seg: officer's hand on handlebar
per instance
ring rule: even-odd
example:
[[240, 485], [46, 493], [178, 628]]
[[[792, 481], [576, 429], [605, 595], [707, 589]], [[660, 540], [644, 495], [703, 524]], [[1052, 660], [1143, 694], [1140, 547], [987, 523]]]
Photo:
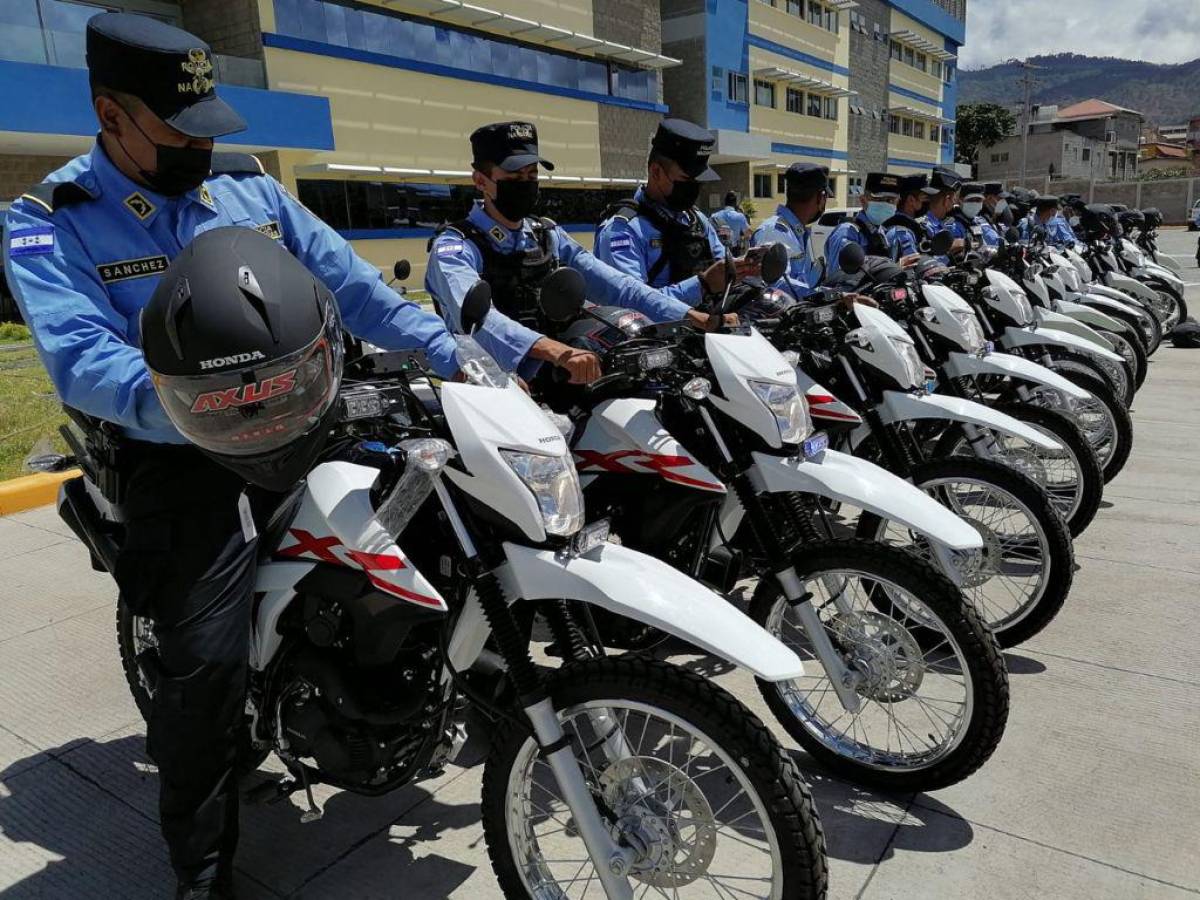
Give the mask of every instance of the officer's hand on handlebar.
[[551, 363], [568, 374], [570, 383], [577, 384], [588, 384], [599, 378], [601, 374], [600, 358], [594, 353], [577, 349], [558, 341], [543, 336], [530, 348], [529, 355], [533, 358]]
[[964, 252], [965, 248], [965, 240], [958, 238], [952, 242], [950, 249], [950, 254], [958, 254]]
[[739, 279], [759, 276], [761, 272], [761, 254], [748, 254], [745, 256], [734, 259], [734, 265], [737, 277]]
[[899, 264], [902, 269], [907, 269], [916, 265], [923, 256], [919, 253], [905, 255], [899, 260]]
[[838, 301], [848, 310], [852, 309], [855, 304], [860, 304], [870, 307], [878, 308], [878, 303], [871, 297], [863, 294], [853, 293], [842, 294]]
[[722, 324], [728, 327], [735, 327], [739, 324], [738, 316], [732, 313], [721, 316], [711, 313], [706, 313], [693, 309], [688, 312], [687, 319], [703, 331], [716, 331]]

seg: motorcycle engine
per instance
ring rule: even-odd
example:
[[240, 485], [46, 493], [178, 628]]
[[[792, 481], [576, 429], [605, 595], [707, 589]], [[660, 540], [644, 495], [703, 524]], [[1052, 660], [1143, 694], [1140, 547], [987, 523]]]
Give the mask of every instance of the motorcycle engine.
[[433, 734], [442, 732], [445, 706], [437, 651], [429, 647], [416, 647], [403, 651], [389, 666], [365, 668], [350, 667], [335, 649], [306, 648], [289, 666], [290, 682], [283, 688], [282, 725], [289, 744], [288, 753], [297, 758], [313, 758], [318, 768], [342, 783], [367, 786], [385, 783], [409, 764]]

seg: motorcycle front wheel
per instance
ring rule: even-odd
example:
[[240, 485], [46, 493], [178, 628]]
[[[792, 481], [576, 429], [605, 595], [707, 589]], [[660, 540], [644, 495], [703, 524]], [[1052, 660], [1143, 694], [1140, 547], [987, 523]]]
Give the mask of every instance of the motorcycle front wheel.
[[800, 656], [806, 669], [803, 677], [780, 683], [759, 682], [760, 693], [779, 721], [804, 749], [824, 764], [852, 780], [891, 791], [928, 791], [958, 783], [982, 766], [993, 753], [1005, 730], [1009, 701], [1007, 672], [996, 640], [948, 579], [928, 564], [903, 551], [858, 539], [804, 543], [792, 556], [796, 572], [833, 645], [852, 674], [860, 709], [851, 712], [840, 700], [796, 608], [784, 596], [775, 577], [761, 578], [751, 604], [751, 617]]
[[[912, 483], [951, 510], [979, 532], [984, 544], [981, 561], [965, 576], [961, 591], [1003, 648], [1015, 646], [1043, 630], [1058, 613], [1070, 592], [1074, 573], [1073, 545], [1065, 522], [1053, 506], [1045, 491], [1028, 477], [998, 462], [962, 457], [952, 457], [918, 464], [908, 474]], [[906, 549], [933, 564], [933, 552], [926, 540], [900, 524], [864, 511], [858, 522], [858, 537]]]
[[1090, 375], [1074, 372], [1063, 372], [1064, 377], [1090, 394], [1090, 398], [1083, 400], [1072, 398], [1066, 401], [1056, 389], [1033, 385], [1027, 396], [1028, 402], [1038, 406], [1063, 412], [1073, 419], [1096, 454], [1102, 468], [1105, 483], [1111, 482], [1126, 464], [1131, 452], [1133, 440], [1132, 418], [1128, 410], [1115, 395], [1107, 381]]
[[[722, 688], [675, 666], [639, 657], [616, 657], [569, 664], [548, 678], [551, 697], [598, 809], [619, 843], [637, 851], [627, 877], [635, 895], [695, 900], [824, 898], [828, 877], [823, 834], [814, 804], [794, 762], [758, 719]], [[529, 731], [513, 724], [499, 731], [485, 765], [481, 808], [487, 849], [503, 894], [508, 898], [578, 898], [604, 896], [596, 872], [549, 766]]]
[[1145, 348], [1137, 337], [1131, 333], [1122, 334], [1100, 329], [1099, 333], [1114, 345], [1115, 351], [1121, 355], [1125, 362], [1126, 367], [1133, 373], [1133, 387], [1135, 392], [1142, 387], [1148, 372], [1148, 358]]

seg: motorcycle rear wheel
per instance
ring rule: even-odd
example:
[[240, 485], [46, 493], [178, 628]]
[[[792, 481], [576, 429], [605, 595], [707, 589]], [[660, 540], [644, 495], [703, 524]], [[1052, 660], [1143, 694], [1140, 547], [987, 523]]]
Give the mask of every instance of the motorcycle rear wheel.
[[[666, 896], [688, 900], [758, 897], [786, 900], [826, 897], [828, 876], [823, 832], [812, 798], [794, 762], [759, 720], [721, 687], [672, 665], [639, 657], [610, 657], [569, 664], [549, 677], [549, 692], [601, 814], [615, 834], [635, 832], [627, 843], [638, 848], [629, 877], [635, 896]], [[505, 898], [577, 898], [603, 895], [590, 860], [549, 766], [529, 732], [510, 723], [498, 732], [484, 768], [481, 810], [488, 853]], [[610, 754], [616, 736], [631, 752]]]

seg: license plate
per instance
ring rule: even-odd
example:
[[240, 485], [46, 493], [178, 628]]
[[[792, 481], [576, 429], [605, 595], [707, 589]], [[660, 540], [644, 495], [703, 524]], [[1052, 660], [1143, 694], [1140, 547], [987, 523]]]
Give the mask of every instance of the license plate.
[[829, 446], [829, 438], [827, 433], [823, 432], [819, 432], [804, 440], [802, 444], [802, 451], [805, 458], [810, 459], [824, 452]]

